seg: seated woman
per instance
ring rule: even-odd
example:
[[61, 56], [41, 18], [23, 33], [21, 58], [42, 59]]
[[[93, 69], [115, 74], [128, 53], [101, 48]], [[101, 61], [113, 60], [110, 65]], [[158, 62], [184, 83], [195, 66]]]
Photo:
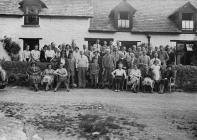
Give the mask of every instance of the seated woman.
[[48, 91], [51, 87], [52, 89], [52, 86], [54, 82], [54, 70], [52, 69], [52, 65], [50, 64], [46, 67], [48, 68], [44, 70], [43, 74], [43, 78], [41, 82], [42, 86], [44, 84], [46, 84], [45, 90]]
[[27, 69], [27, 73], [29, 77], [30, 84], [33, 85], [35, 91], [37, 92], [39, 89], [38, 85], [40, 84], [41, 80], [41, 71], [39, 67], [35, 65], [37, 64], [34, 62], [30, 64], [32, 65]]
[[114, 70], [112, 73], [112, 75], [115, 80], [115, 92], [119, 92], [120, 91], [121, 83], [123, 83], [123, 80], [126, 79], [126, 73], [124, 69], [123, 68], [123, 64], [120, 62], [118, 65], [118, 69]]
[[153, 74], [153, 79], [155, 83], [155, 86], [154, 87], [157, 92], [159, 92], [159, 88], [161, 77], [161, 73], [160, 68], [161, 68], [159, 64], [159, 61], [155, 60], [153, 63], [153, 65], [151, 67]]
[[55, 92], [56, 92], [61, 84], [61, 83], [65, 83], [64, 84], [66, 87], [67, 92], [71, 91], [69, 90], [68, 77], [68, 73], [66, 69], [62, 67], [65, 65], [61, 64], [60, 65], [59, 69], [57, 69], [54, 73], [57, 77], [57, 85], [54, 91]]
[[149, 91], [152, 93], [153, 92], [154, 84], [154, 80], [152, 80], [153, 75], [151, 70], [150, 70], [148, 66], [147, 65], [145, 69], [142, 73], [143, 81], [142, 82], [143, 90], [144, 92], [148, 90]]
[[132, 86], [131, 89], [132, 90], [136, 93], [139, 92], [137, 90], [137, 86], [141, 85], [140, 84], [141, 73], [140, 68], [139, 70], [136, 64], [134, 65], [134, 69], [131, 70], [129, 74], [128, 84], [127, 82], [127, 84]]

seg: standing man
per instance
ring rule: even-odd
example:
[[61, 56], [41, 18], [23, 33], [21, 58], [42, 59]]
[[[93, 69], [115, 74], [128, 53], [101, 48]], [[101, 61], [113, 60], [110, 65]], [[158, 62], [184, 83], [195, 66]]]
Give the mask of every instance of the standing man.
[[141, 71], [146, 70], [144, 69], [148, 66], [150, 66], [150, 58], [147, 54], [145, 49], [142, 53], [142, 54], [139, 58], [139, 64]]
[[114, 52], [112, 54], [115, 60], [115, 64], [116, 64], [115, 68], [117, 68], [117, 66], [118, 68], [117, 63], [120, 59], [120, 55], [118, 49], [118, 47], [114, 47]]
[[122, 48], [122, 51], [120, 51], [120, 55], [122, 59], [125, 59], [126, 58], [128, 53], [126, 51], [126, 47], [124, 45]]
[[89, 65], [88, 59], [87, 56], [84, 55], [83, 52], [84, 51], [80, 51], [80, 56], [77, 60], [77, 67], [76, 65], [78, 72], [78, 87], [81, 88], [85, 88], [86, 86], [86, 76]]
[[110, 49], [108, 49], [106, 50], [106, 54], [103, 58], [102, 63], [104, 75], [103, 78], [103, 86], [105, 86], [106, 82], [110, 88], [111, 86], [112, 80], [112, 76], [111, 74], [114, 69], [116, 65], [115, 59], [114, 58], [110, 53]]
[[97, 39], [95, 44], [94, 45], [99, 52], [101, 51], [101, 48], [100, 41], [101, 40]]
[[162, 64], [166, 66], [166, 64], [169, 59], [168, 53], [165, 51], [163, 46], [161, 44], [160, 49], [160, 51], [158, 53], [159, 59], [160, 59]]
[[83, 46], [83, 51], [85, 56], [88, 57], [89, 62], [91, 60], [90, 56], [90, 52], [85, 44]]

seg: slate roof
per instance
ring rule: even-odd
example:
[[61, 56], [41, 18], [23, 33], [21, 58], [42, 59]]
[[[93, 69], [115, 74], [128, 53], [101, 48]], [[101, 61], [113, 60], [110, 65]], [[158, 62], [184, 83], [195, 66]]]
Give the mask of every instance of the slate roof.
[[[42, 0], [42, 2], [44, 2], [46, 4], [47, 8], [45, 8], [41, 11], [40, 15], [45, 16], [64, 16], [83, 17], [92, 17], [93, 15], [93, 10], [91, 4], [91, 0]], [[20, 7], [19, 2], [23, 1], [21, 0], [0, 0], [0, 15], [23, 15], [23, 12], [18, 8]]]
[[[175, 24], [175, 23], [168, 18], [175, 10], [181, 7], [186, 3], [189, 1], [187, 0], [127, 0], [128, 3], [137, 10], [134, 18], [132, 32], [156, 32], [173, 33], [177, 33], [181, 32]], [[114, 22], [109, 19], [109, 15], [112, 9], [118, 5], [122, 0], [93, 0], [93, 4], [94, 16], [91, 20], [89, 31], [108, 31], [113, 32], [117, 31], [113, 24]], [[191, 4], [197, 7], [197, 0], [190, 0]]]

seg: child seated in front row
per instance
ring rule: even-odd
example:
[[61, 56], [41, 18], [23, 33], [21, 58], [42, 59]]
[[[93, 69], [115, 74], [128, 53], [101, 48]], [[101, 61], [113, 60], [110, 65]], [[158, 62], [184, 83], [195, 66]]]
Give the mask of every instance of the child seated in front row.
[[123, 70], [123, 65], [124, 64], [120, 63], [119, 62], [118, 69], [114, 70], [112, 73], [112, 75], [115, 81], [115, 92], [119, 92], [122, 84], [123, 80], [126, 79], [126, 73], [124, 69]]

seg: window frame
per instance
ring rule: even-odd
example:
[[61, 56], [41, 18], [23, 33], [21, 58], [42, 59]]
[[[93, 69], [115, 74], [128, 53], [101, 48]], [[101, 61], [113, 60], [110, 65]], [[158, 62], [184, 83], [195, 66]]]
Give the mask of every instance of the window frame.
[[[118, 15], [117, 27], [120, 29], [129, 29], [130, 28], [130, 24], [131, 20], [130, 22], [129, 12], [119, 12]], [[121, 18], [121, 14], [127, 14], [127, 18], [123, 19], [125, 18]], [[123, 17], [124, 17], [124, 16], [123, 15]]]
[[[194, 15], [196, 14], [193, 13], [182, 13], [181, 27], [182, 31], [189, 32], [193, 32], [195, 29], [195, 24]], [[187, 17], [186, 14], [190, 15], [191, 17], [190, 19], [188, 16], [188, 19], [183, 17]], [[185, 16], [183, 15], [185, 14]]]
[[[38, 26], [39, 24], [39, 11], [37, 7], [35, 6], [28, 6], [25, 8], [24, 21], [24, 25], [27, 26]], [[35, 10], [33, 12], [30, 10]], [[31, 19], [32, 17], [32, 21], [30, 21]], [[30, 9], [31, 8], [33, 9]]]

